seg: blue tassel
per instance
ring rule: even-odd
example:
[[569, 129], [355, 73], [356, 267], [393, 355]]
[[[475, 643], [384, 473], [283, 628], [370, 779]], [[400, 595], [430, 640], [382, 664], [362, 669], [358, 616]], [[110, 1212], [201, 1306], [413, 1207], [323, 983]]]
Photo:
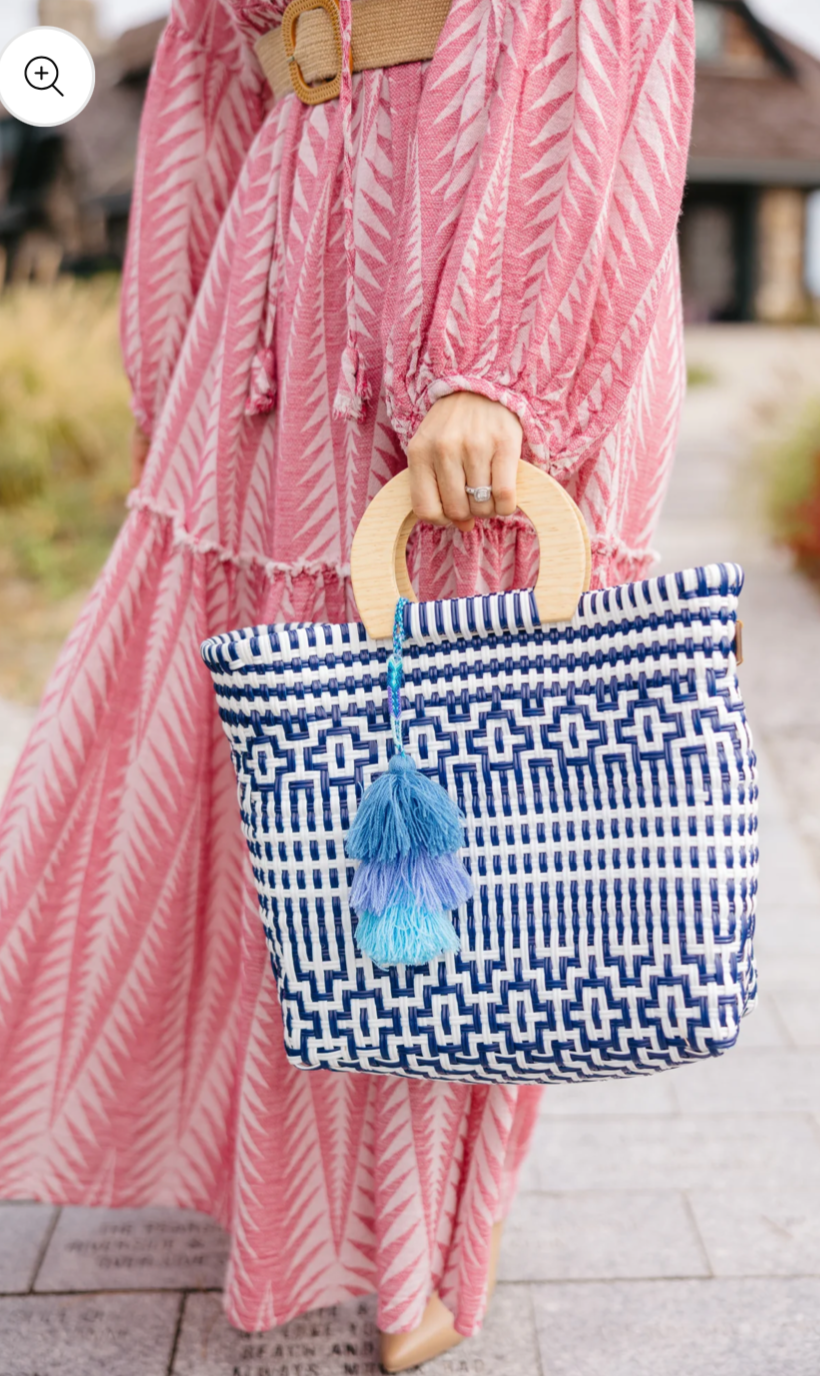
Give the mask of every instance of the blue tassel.
[[411, 758], [404, 754], [394, 754], [389, 763], [388, 771], [377, 778], [365, 791], [347, 838], [347, 853], [352, 859], [388, 861], [424, 850], [434, 856], [457, 850], [463, 842], [463, 820], [461, 814], [444, 789], [419, 771]]
[[351, 904], [359, 915], [355, 935], [360, 950], [379, 966], [425, 964], [461, 947], [459, 938], [447, 914], [469, 898], [473, 890], [469, 876], [455, 854], [463, 844], [463, 816], [443, 788], [420, 772], [403, 750], [401, 722], [402, 643], [404, 598], [398, 601], [394, 625], [393, 652], [387, 664], [388, 701], [395, 751], [385, 772], [366, 788], [346, 841], [347, 856], [362, 861], [351, 888]]
[[359, 916], [355, 936], [360, 950], [379, 966], [425, 964], [442, 956], [448, 951], [458, 951], [461, 943], [446, 912], [430, 909], [416, 903], [405, 904], [397, 901], [379, 915], [366, 911]]

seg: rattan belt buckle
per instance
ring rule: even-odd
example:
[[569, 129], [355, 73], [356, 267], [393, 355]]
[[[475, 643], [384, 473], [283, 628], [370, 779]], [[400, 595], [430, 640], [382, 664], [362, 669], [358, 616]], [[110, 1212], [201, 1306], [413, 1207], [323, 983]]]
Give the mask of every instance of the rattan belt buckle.
[[[342, 50], [342, 34], [337, 0], [290, 0], [282, 16], [281, 30], [291, 83], [296, 94], [303, 103], [313, 105], [337, 98], [341, 89]], [[337, 57], [337, 71], [333, 78], [311, 87], [305, 82], [295, 54], [296, 38], [296, 24], [300, 15], [306, 11], [324, 9], [331, 22]]]

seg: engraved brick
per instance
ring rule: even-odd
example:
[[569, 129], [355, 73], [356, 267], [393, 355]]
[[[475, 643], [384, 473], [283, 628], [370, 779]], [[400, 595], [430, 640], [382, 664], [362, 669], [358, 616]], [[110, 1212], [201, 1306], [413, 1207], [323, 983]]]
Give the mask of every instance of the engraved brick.
[[222, 1284], [229, 1245], [225, 1233], [207, 1217], [194, 1212], [160, 1208], [115, 1210], [86, 1208], [63, 1209], [37, 1280], [36, 1291], [69, 1291], [219, 1288]]
[[86, 1296], [30, 1296], [0, 1300], [0, 1370], [3, 1376], [167, 1376], [181, 1298], [173, 1294], [90, 1295]]

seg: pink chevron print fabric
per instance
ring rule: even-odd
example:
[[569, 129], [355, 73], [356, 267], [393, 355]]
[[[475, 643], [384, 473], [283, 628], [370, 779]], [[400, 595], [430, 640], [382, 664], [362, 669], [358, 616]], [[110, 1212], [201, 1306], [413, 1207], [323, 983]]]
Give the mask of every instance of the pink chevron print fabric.
[[[343, 622], [355, 614], [347, 573], [352, 534], [370, 497], [405, 463], [404, 446], [435, 398], [459, 388], [498, 398], [522, 419], [526, 457], [566, 482], [591, 526], [597, 586], [642, 576], [675, 440], [683, 376], [675, 230], [682, 192], [692, 93], [692, 0], [455, 0], [432, 62], [355, 75], [350, 109], [352, 280], [344, 240], [343, 124], [339, 101], [307, 108], [290, 94], [274, 106], [251, 45], [281, 15], [282, 3], [175, 0], [152, 75], [144, 117], [122, 308], [122, 335], [136, 414], [153, 439], [145, 475], [114, 549], [61, 656], [0, 819], [0, 1195], [117, 1206], [169, 1203], [208, 1210], [233, 1233], [225, 1303], [232, 1322], [263, 1329], [310, 1308], [376, 1290], [383, 1330], [413, 1328], [437, 1288], [466, 1335], [481, 1325], [491, 1224], [505, 1213], [531, 1132], [540, 1089], [422, 1082], [289, 1068], [236, 804], [234, 775], [198, 643], [236, 626], [297, 619]], [[537, 552], [525, 521], [491, 522], [467, 535], [429, 528], [418, 533], [413, 560], [423, 598], [531, 585]], [[350, 311], [365, 394], [359, 418], [334, 415]]]

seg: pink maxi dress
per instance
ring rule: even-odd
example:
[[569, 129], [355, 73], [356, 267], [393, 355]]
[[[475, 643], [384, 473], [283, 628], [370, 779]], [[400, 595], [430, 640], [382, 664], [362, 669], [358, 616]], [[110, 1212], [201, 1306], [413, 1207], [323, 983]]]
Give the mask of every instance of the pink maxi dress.
[[[284, 1], [176, 0], [156, 58], [145, 110], [122, 307], [122, 343], [137, 416], [153, 438], [147, 467], [124, 527], [57, 665], [0, 819], [0, 1196], [113, 1206], [178, 1205], [208, 1211], [233, 1234], [225, 1302], [230, 1321], [248, 1330], [268, 1328], [311, 1308], [376, 1290], [381, 1329], [411, 1329], [437, 1288], [466, 1336], [482, 1324], [491, 1223], [506, 1212], [535, 1118], [539, 1091], [292, 1070], [283, 1057], [278, 1006], [239, 825], [231, 762], [198, 644], [213, 632], [276, 619], [346, 620], [356, 615], [347, 572], [352, 534], [369, 499], [405, 462], [404, 447], [435, 398], [461, 388], [502, 401], [522, 419], [525, 457], [556, 475], [579, 501], [591, 529], [596, 585], [642, 577], [674, 446], [684, 379], [676, 238], [692, 98], [692, 0], [455, 0], [432, 62], [355, 75], [342, 100], [308, 107], [291, 94], [274, 104], [251, 46], [280, 17]], [[470, 535], [427, 527], [417, 538], [414, 561], [423, 598], [532, 583], [538, 554], [524, 520], [480, 524]]]

